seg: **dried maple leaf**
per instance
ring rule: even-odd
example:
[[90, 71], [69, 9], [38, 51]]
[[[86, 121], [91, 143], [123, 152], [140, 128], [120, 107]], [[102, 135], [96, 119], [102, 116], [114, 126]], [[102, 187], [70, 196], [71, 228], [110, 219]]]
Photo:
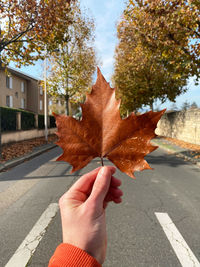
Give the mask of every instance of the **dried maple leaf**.
[[95, 85], [93, 85], [91, 93], [87, 95], [85, 103], [81, 105], [82, 111], [82, 120], [78, 121], [72, 117], [64, 115], [58, 115], [54, 114], [58, 130], [57, 134], [59, 138], [57, 143], [63, 150], [63, 154], [56, 160], [69, 162], [73, 167], [72, 172], [76, 171], [86, 166], [90, 161], [96, 157], [100, 157], [102, 159], [105, 157], [115, 164], [121, 171], [134, 178], [133, 171], [140, 171], [146, 169], [152, 169], [144, 159], [144, 156], [156, 149], [157, 147], [151, 145], [150, 140], [156, 136], [154, 132], [158, 121], [164, 112], [164, 110], [159, 112], [150, 112], [137, 116], [133, 112], [128, 118], [122, 119], [119, 111], [120, 101], [116, 100], [115, 95], [115, 89], [112, 89], [106, 81], [98, 68], [98, 77]]

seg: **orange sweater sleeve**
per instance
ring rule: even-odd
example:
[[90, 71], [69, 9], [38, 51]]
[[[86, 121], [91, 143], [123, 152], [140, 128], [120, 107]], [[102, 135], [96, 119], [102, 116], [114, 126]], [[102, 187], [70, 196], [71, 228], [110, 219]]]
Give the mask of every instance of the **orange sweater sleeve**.
[[83, 250], [70, 244], [62, 243], [56, 249], [54, 253], [49, 262], [49, 263], [48, 267], [96, 267], [102, 267], [97, 261], [97, 260]]

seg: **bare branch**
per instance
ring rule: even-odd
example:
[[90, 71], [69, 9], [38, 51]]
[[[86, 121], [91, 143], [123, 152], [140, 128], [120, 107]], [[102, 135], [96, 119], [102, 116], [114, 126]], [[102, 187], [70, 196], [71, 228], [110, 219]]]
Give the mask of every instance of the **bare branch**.
[[6, 47], [4, 50], [7, 51], [11, 51], [15, 53], [22, 58], [24, 58], [24, 56], [16, 50], [9, 48]]
[[8, 41], [5, 41], [3, 44], [4, 50], [5, 48], [5, 47], [10, 45], [11, 43], [15, 43], [20, 41], [19, 39], [28, 32], [32, 30], [34, 27], [29, 28], [29, 24], [26, 29], [26, 30], [23, 31], [16, 35]]

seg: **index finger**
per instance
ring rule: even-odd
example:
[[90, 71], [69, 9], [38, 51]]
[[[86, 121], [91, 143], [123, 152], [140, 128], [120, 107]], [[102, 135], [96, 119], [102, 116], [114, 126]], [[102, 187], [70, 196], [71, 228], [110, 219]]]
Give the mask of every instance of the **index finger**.
[[[91, 189], [93, 185], [99, 171], [101, 167], [99, 167], [94, 170], [86, 174], [85, 174], [78, 179], [72, 186], [68, 191], [69, 193], [75, 190], [76, 191], [82, 192], [82, 193], [86, 194], [91, 192]], [[110, 168], [111, 172], [115, 167], [111, 166], [107, 166], [109, 170]]]
[[76, 190], [74, 191], [80, 191], [84, 193], [87, 193], [92, 186], [94, 182], [98, 172], [99, 171], [101, 167], [99, 167], [97, 168], [92, 171], [81, 176], [71, 187], [68, 191], [68, 192]]

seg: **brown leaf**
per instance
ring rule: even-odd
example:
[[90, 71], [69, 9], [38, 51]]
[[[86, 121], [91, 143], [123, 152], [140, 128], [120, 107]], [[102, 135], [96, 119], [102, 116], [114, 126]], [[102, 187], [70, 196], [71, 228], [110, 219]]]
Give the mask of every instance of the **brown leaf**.
[[106, 81], [98, 68], [98, 77], [96, 83], [92, 88], [91, 93], [87, 95], [85, 103], [81, 105], [82, 111], [82, 120], [78, 121], [72, 117], [64, 115], [55, 115], [57, 124], [59, 141], [57, 143], [63, 150], [63, 154], [56, 160], [69, 162], [73, 167], [72, 172], [76, 171], [86, 166], [90, 161], [96, 157], [106, 157], [112, 162], [123, 172], [134, 178], [133, 172], [151, 168], [144, 159], [144, 156], [156, 149], [157, 147], [151, 145], [150, 140], [156, 136], [154, 132], [158, 121], [164, 112], [164, 110], [159, 112], [150, 112], [137, 116], [133, 112], [127, 119], [121, 119], [119, 109], [120, 103], [121, 102], [115, 99], [115, 89], [112, 89]]

